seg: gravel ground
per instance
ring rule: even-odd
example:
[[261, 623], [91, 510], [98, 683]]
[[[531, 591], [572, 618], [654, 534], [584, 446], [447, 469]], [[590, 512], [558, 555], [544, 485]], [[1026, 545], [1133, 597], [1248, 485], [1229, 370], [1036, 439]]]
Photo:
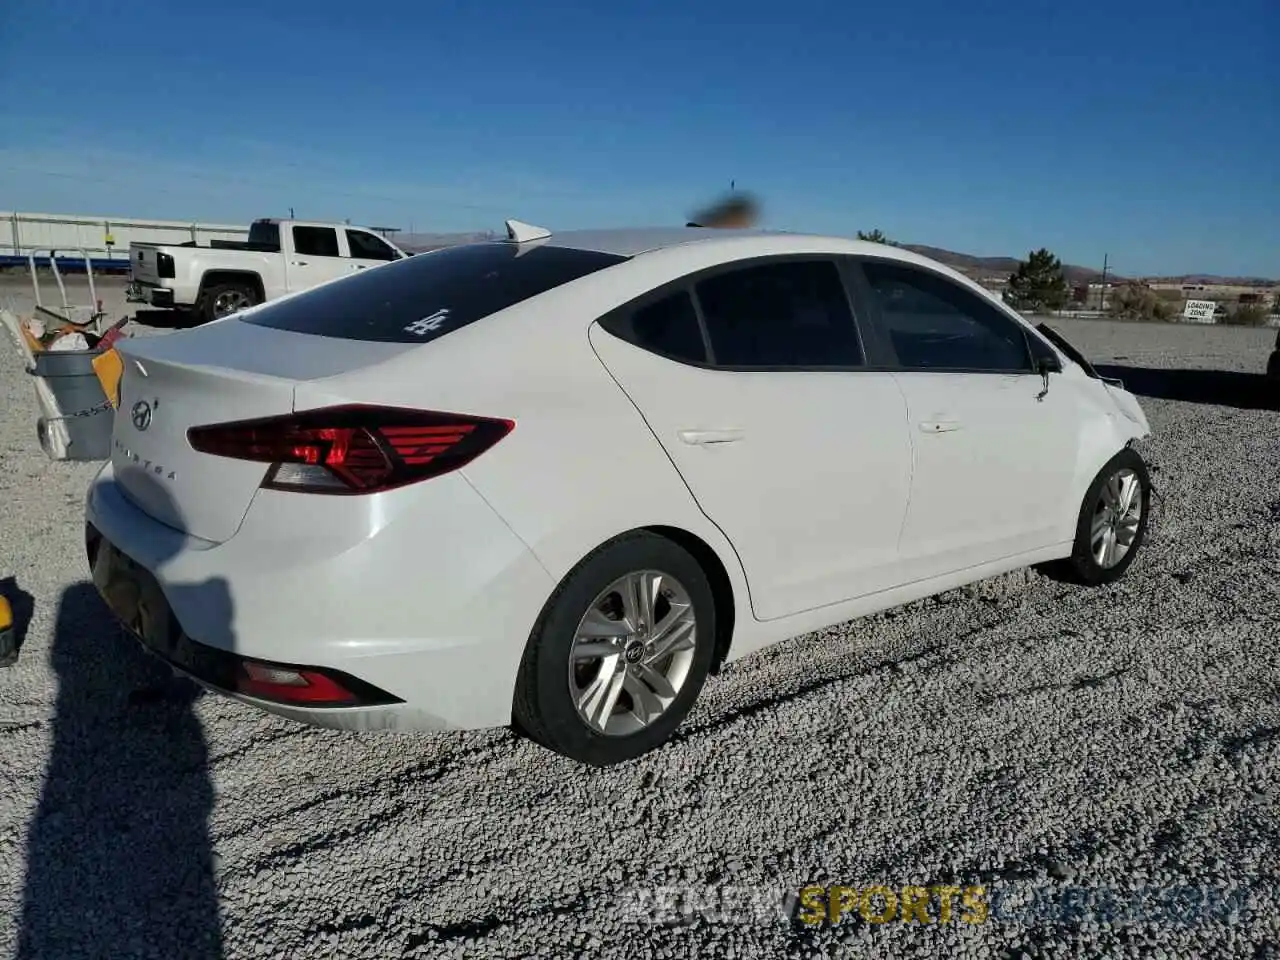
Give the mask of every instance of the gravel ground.
[[[81, 506], [94, 466], [48, 463], [34, 441], [35, 398], [7, 342], [1, 348], [0, 577], [8, 594], [35, 605], [19, 661], [0, 673], [0, 946], [19, 957], [492, 956], [941, 956], [1280, 957], [1280, 525], [1280, 419], [1256, 388], [1274, 331], [1059, 321], [1058, 328], [1140, 390], [1156, 435], [1145, 447], [1160, 494], [1147, 549], [1121, 584], [1089, 592], [1020, 572], [787, 643], [728, 666], [668, 748], [619, 769], [583, 770], [503, 731], [450, 735], [356, 735], [310, 730], [170, 681], [116, 631], [83, 576]], [[910, 886], [984, 886], [988, 917], [956, 900], [949, 923], [867, 922], [856, 907], [835, 925], [803, 922], [816, 900], [795, 898], [807, 884]]]

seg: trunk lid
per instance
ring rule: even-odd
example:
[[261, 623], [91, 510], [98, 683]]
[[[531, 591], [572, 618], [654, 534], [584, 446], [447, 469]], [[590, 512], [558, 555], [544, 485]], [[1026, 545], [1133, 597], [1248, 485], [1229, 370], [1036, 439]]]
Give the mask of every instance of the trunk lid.
[[185, 434], [193, 426], [291, 413], [297, 383], [328, 377], [378, 363], [407, 349], [401, 344], [357, 343], [269, 329], [230, 318], [189, 331], [163, 336], [132, 338], [117, 343], [123, 366], [119, 404], [113, 428], [112, 459], [116, 480], [126, 497], [154, 519], [194, 537], [219, 543], [232, 537], [239, 528], [269, 466], [196, 452]]

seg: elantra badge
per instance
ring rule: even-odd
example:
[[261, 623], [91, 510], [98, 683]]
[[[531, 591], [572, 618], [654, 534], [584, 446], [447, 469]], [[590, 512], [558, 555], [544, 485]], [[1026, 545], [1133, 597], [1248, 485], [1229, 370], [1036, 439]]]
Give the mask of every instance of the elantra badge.
[[118, 439], [112, 443], [116, 451], [127, 461], [138, 466], [146, 473], [168, 480], [176, 480], [176, 471], [150, 460], [144, 459], [138, 454], [124, 445]]

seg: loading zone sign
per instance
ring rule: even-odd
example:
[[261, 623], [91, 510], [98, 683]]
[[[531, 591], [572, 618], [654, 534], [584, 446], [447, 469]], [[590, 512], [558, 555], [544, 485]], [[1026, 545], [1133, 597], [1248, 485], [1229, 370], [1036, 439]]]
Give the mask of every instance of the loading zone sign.
[[1184, 307], [1183, 320], [1189, 322], [1210, 324], [1214, 322], [1217, 305], [1216, 301], [1192, 300], [1187, 300]]

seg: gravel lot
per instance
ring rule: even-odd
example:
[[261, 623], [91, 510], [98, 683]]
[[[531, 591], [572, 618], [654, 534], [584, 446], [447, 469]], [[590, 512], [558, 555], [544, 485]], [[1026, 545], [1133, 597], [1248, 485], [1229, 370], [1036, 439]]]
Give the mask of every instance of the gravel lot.
[[[86, 581], [81, 545], [83, 492], [96, 466], [49, 463], [34, 440], [35, 396], [7, 339], [1, 343], [0, 579], [7, 594], [34, 605], [20, 660], [0, 674], [0, 948], [21, 957], [488, 956], [942, 956], [1280, 957], [1280, 414], [1257, 387], [1275, 331], [1061, 321], [1056, 326], [1142, 393], [1156, 436], [1145, 447], [1161, 494], [1146, 551], [1120, 585], [1089, 592], [1021, 572], [781, 645], [727, 667], [670, 746], [621, 769], [583, 770], [503, 731], [452, 735], [355, 735], [312, 730], [206, 695], [158, 670], [115, 629]], [[836, 925], [810, 926], [789, 915], [783, 898], [808, 884], [984, 885], [991, 915], [981, 923], [939, 923], [867, 922], [855, 911]], [[0, 299], [25, 289], [5, 279]], [[118, 283], [105, 298], [122, 310]]]

